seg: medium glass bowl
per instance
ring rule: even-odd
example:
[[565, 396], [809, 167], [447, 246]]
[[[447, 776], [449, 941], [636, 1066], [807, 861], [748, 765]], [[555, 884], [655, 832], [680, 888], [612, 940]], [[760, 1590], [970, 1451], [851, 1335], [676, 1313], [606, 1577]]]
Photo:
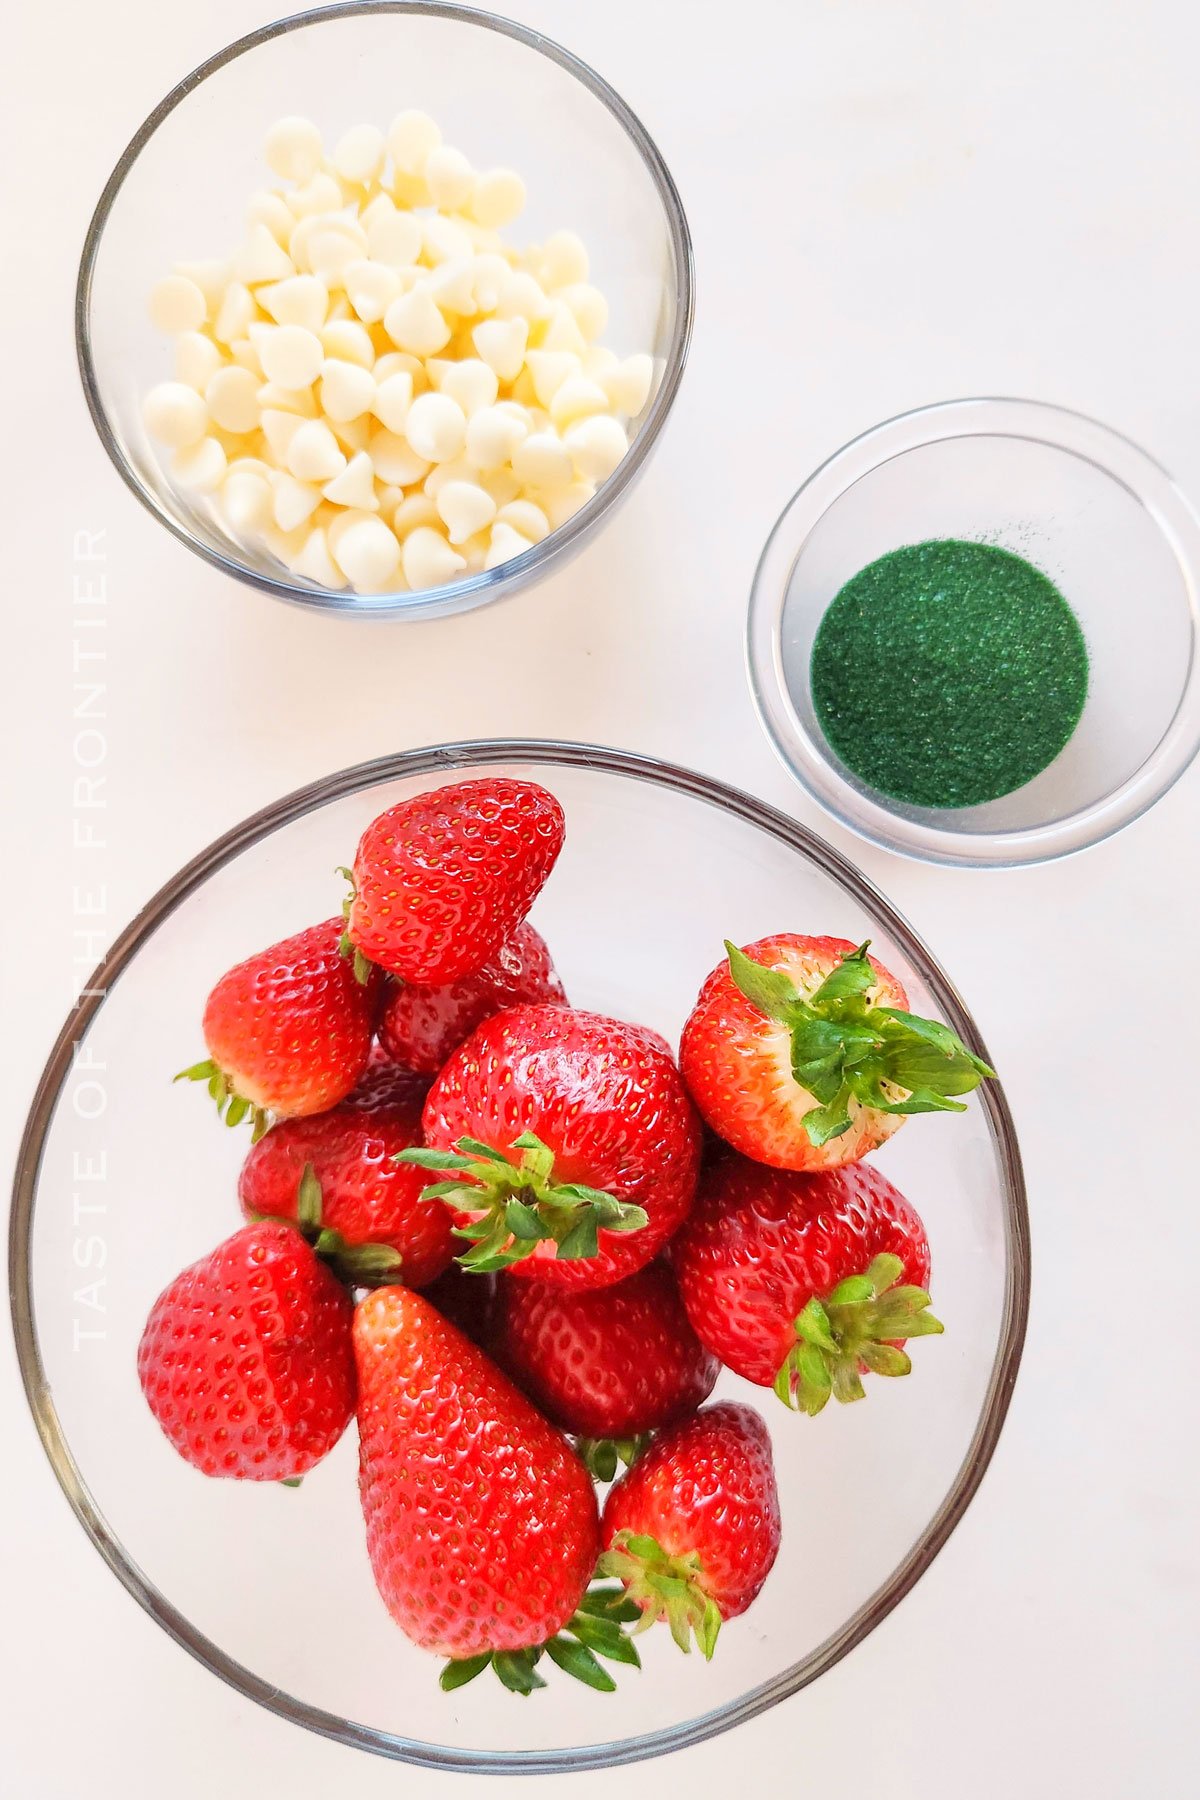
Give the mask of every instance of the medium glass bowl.
[[[644, 466], [675, 398], [686, 358], [693, 319], [693, 266], [689, 230], [674, 182], [646, 129], [602, 77], [553, 41], [512, 21], [437, 0], [365, 0], [315, 9], [269, 24], [219, 51], [173, 89], [140, 127], [108, 181], [87, 232], [76, 293], [76, 348], [87, 402], [104, 447], [132, 492], [182, 543], [224, 572], [287, 601], [345, 614], [431, 617], [478, 607], [527, 585], [575, 554], [629, 490]], [[650, 351], [656, 360], [656, 386], [621, 464], [579, 513], [533, 548], [501, 566], [428, 591], [360, 594], [325, 589], [291, 573], [265, 549], [242, 547], [231, 538], [212, 501], [177, 488], [141, 420], [146, 391], [171, 374], [170, 348], [146, 316], [149, 292], [175, 261], [225, 255], [240, 242], [250, 193], [272, 181], [262, 160], [262, 139], [277, 116], [299, 113], [314, 118], [331, 144], [351, 125], [371, 121], [385, 128], [397, 112], [411, 106], [431, 113], [452, 142], [481, 166], [513, 166], [528, 182], [528, 207], [504, 236], [518, 245], [566, 228], [579, 232], [591, 254], [593, 278], [610, 303], [605, 342], [622, 355]]]
[[[939, 404], [894, 418], [850, 442], [812, 475], [785, 509], [763, 553], [752, 589], [747, 642], [751, 688], [764, 725], [785, 765], [834, 818], [885, 848], [932, 862], [994, 868], [1037, 862], [1080, 850], [1114, 833], [1154, 804], [1184, 772], [1200, 745], [1200, 600], [1200, 521], [1166, 472], [1129, 440], [1085, 416], [1040, 403], [1006, 399], [972, 399]], [[1062, 753], [1037, 777], [1010, 795], [967, 809], [910, 806], [869, 787], [844, 765], [823, 734], [811, 701], [810, 668], [813, 642], [825, 610], [847, 579], [890, 550], [935, 538], [957, 538], [998, 544], [1038, 565], [1058, 586], [1082, 625], [1090, 660], [1089, 692], [1080, 724]]]
[[648, 1023], [674, 1039], [727, 933], [742, 943], [784, 926], [865, 939], [903, 980], [915, 1010], [941, 1015], [979, 1052], [984, 1046], [949, 978], [888, 902], [824, 842], [761, 803], [693, 773], [627, 754], [570, 744], [498, 741], [416, 751], [344, 771], [279, 801], [206, 850], [163, 889], [122, 936], [58, 1039], [31, 1111], [17, 1173], [10, 1250], [17, 1343], [27, 1391], [47, 1453], [75, 1511], [117, 1577], [165, 1630], [218, 1676], [278, 1714], [326, 1735], [397, 1759], [464, 1770], [529, 1772], [603, 1766], [655, 1754], [714, 1735], [806, 1686], [854, 1647], [912, 1586], [960, 1519], [995, 1449], [1019, 1361], [1029, 1293], [1028, 1227], [1019, 1154], [1001, 1086], [987, 1082], [961, 1116], [912, 1118], [877, 1159], [924, 1214], [933, 1250], [933, 1297], [947, 1334], [917, 1345], [911, 1379], [870, 1381], [869, 1401], [806, 1419], [726, 1372], [716, 1391], [755, 1404], [770, 1424], [781, 1489], [783, 1536], [779, 1561], [750, 1613], [726, 1626], [713, 1663], [681, 1655], [663, 1628], [641, 1637], [644, 1671], [620, 1669], [617, 1694], [599, 1695], [550, 1670], [551, 1690], [521, 1701], [490, 1682], [442, 1694], [437, 1661], [409, 1644], [388, 1617], [371, 1581], [356, 1493], [354, 1429], [298, 1491], [203, 1479], [175, 1455], [149, 1414], [135, 1374], [136, 1345], [149, 1307], [169, 1278], [241, 1224], [234, 1186], [249, 1135], [220, 1128], [202, 1094], [169, 1078], [201, 1052], [200, 1012], [212, 980], [236, 958], [335, 911], [343, 885], [335, 873], [374, 814], [416, 792], [469, 774], [518, 773], [549, 785], [566, 808], [567, 845], [534, 913], [574, 1002]]

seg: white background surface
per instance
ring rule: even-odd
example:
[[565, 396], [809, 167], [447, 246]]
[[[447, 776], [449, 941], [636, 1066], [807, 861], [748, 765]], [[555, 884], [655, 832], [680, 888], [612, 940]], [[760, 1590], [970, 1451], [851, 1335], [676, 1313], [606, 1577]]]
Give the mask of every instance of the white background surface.
[[[252, 0], [209, 0], [204, 8], [73, 4], [11, 9], [3, 74], [8, 183], [3, 320], [7, 632], [3, 718], [7, 829], [4, 1138], [13, 1148], [40, 1063], [70, 1002], [74, 888], [105, 889], [101, 925], [114, 932], [190, 854], [253, 808], [326, 771], [394, 749], [473, 735], [567, 735], [665, 754], [752, 789], [825, 831], [888, 891], [957, 978], [1005, 1075], [1027, 1162], [1034, 1230], [1036, 1302], [1009, 1427], [978, 1499], [935, 1567], [871, 1639], [813, 1689], [715, 1744], [620, 1775], [626, 1793], [729, 1791], [880, 1791], [893, 1800], [1192, 1793], [1196, 1674], [1195, 1171], [1191, 1144], [1200, 1062], [1193, 1023], [1199, 770], [1124, 837], [1068, 864], [991, 877], [901, 864], [825, 825], [774, 762], [754, 720], [741, 667], [741, 627], [753, 564], [775, 514], [813, 464], [867, 425], [914, 404], [974, 392], [1022, 393], [1091, 411], [1137, 439], [1200, 495], [1198, 18], [1184, 0], [743, 0], [733, 9], [702, 0], [513, 1], [510, 10], [594, 62], [644, 118], [677, 177], [695, 234], [700, 300], [692, 360], [666, 440], [634, 498], [585, 558], [553, 583], [490, 611], [420, 627], [317, 620], [223, 581], [164, 535], [121, 486], [93, 435], [77, 385], [69, 331], [76, 255], [102, 180], [143, 115], [190, 66], [271, 14]], [[0, 1350], [3, 1420], [0, 1794], [34, 1800], [358, 1795], [460, 1796], [468, 1782], [389, 1766], [301, 1733], [244, 1702], [174, 1647], [111, 1578], [68, 1511], [37, 1445], [7, 1342]], [[72, 543], [76, 531], [107, 532], [105, 851], [72, 851]], [[571, 1795], [598, 1795], [603, 1775], [572, 1778]], [[837, 1555], [837, 1519], [814, 1555]]]

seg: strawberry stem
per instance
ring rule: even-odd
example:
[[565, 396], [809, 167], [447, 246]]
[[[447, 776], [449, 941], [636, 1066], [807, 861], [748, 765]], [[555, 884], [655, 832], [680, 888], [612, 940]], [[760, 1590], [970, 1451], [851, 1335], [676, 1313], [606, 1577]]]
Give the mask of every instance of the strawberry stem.
[[913, 1285], [896, 1286], [904, 1267], [898, 1257], [886, 1253], [876, 1257], [863, 1273], [843, 1280], [823, 1299], [812, 1297], [794, 1323], [796, 1342], [781, 1365], [773, 1390], [788, 1407], [815, 1417], [832, 1396], [844, 1404], [865, 1398], [860, 1369], [891, 1377], [909, 1374], [912, 1362], [897, 1343], [912, 1337], [943, 1333], [943, 1325], [929, 1310], [930, 1294]]
[[541, 1645], [513, 1651], [486, 1652], [446, 1663], [439, 1679], [443, 1691], [451, 1691], [470, 1682], [490, 1666], [504, 1687], [526, 1696], [547, 1684], [535, 1669], [544, 1654], [568, 1675], [601, 1692], [614, 1692], [617, 1684], [598, 1658], [640, 1668], [640, 1659], [625, 1627], [638, 1616], [621, 1589], [593, 1584], [581, 1601], [578, 1609], [561, 1631]]
[[257, 1212], [251, 1215], [254, 1219], [291, 1225], [346, 1286], [361, 1288], [391, 1283], [400, 1280], [401, 1255], [393, 1246], [381, 1243], [350, 1244], [337, 1230], [323, 1225], [323, 1193], [313, 1165], [306, 1162], [298, 1185], [295, 1217]]
[[519, 1154], [516, 1162], [503, 1152], [468, 1136], [460, 1138], [453, 1150], [409, 1148], [394, 1158], [449, 1177], [424, 1188], [422, 1198], [443, 1200], [457, 1212], [477, 1215], [471, 1223], [454, 1226], [454, 1234], [468, 1240], [473, 1247], [458, 1259], [462, 1267], [475, 1273], [504, 1269], [532, 1254], [539, 1243], [554, 1243], [556, 1257], [569, 1260], [597, 1256], [599, 1231], [632, 1232], [648, 1223], [646, 1211], [603, 1191], [577, 1183], [554, 1183], [554, 1152], [534, 1134], [526, 1131], [509, 1146]]
[[879, 982], [868, 956], [869, 940], [847, 953], [813, 993], [804, 998], [788, 975], [757, 962], [726, 940], [731, 977], [741, 993], [761, 1014], [786, 1026], [790, 1032], [792, 1077], [819, 1102], [802, 1119], [810, 1140], [817, 1148], [850, 1129], [852, 1102], [889, 1114], [966, 1110], [954, 1097], [968, 1093], [996, 1073], [942, 1023], [870, 1002]]
[[360, 985], [367, 986], [374, 966], [353, 941], [348, 927], [354, 901], [357, 895], [356, 884], [352, 869], [339, 865], [335, 872], [343, 876], [348, 883], [349, 891], [343, 900], [341, 910], [343, 919], [347, 922], [347, 928], [341, 935], [338, 942], [339, 954], [352, 961], [355, 978]]
[[271, 1119], [267, 1111], [249, 1100], [235, 1090], [229, 1077], [211, 1060], [205, 1060], [177, 1073], [173, 1078], [174, 1083], [182, 1080], [204, 1083], [216, 1106], [218, 1116], [229, 1128], [236, 1128], [247, 1117], [252, 1121], [252, 1143], [257, 1143], [270, 1127]]
[[575, 1452], [596, 1481], [608, 1484], [615, 1479], [619, 1467], [631, 1468], [650, 1443], [650, 1433], [627, 1438], [599, 1438], [577, 1437], [575, 1441]]
[[722, 1622], [720, 1610], [705, 1588], [701, 1559], [697, 1551], [672, 1556], [653, 1536], [622, 1530], [615, 1535], [612, 1547], [601, 1555], [597, 1568], [599, 1575], [614, 1577], [623, 1583], [630, 1604], [637, 1607], [640, 1617], [634, 1629], [637, 1633], [664, 1619], [679, 1649], [689, 1654], [693, 1637], [707, 1660], [712, 1658]]

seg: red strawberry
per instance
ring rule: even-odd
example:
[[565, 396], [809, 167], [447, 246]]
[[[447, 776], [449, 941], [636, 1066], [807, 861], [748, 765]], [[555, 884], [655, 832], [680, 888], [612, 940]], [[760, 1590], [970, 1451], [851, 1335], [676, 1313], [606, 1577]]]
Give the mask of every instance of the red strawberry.
[[152, 1307], [138, 1350], [138, 1373], [145, 1396], [161, 1428], [183, 1458], [206, 1475], [263, 1481], [296, 1479], [320, 1461], [336, 1445], [354, 1409], [355, 1383], [351, 1338], [352, 1302], [343, 1287], [295, 1229], [274, 1222], [249, 1224], [175, 1278]]
[[428, 1079], [397, 1065], [376, 1043], [373, 1047], [366, 1067], [358, 1083], [342, 1104], [362, 1113], [389, 1112], [398, 1106], [404, 1108], [414, 1105], [422, 1107], [430, 1085]]
[[[472, 1342], [441, 1317], [423, 1297], [393, 1286], [370, 1294], [356, 1310], [354, 1339], [359, 1381], [360, 1487], [370, 1559], [379, 1590], [396, 1623], [419, 1645], [453, 1659], [442, 1684], [457, 1687], [491, 1662], [506, 1685], [525, 1692], [543, 1684], [533, 1667], [541, 1652], [596, 1686], [614, 1686], [581, 1641], [594, 1631], [583, 1603], [599, 1548], [597, 1510], [592, 1481], [566, 1442]], [[622, 1643], [618, 1627], [605, 1620], [602, 1628]], [[617, 1659], [636, 1660], [618, 1648]]]
[[719, 1370], [717, 1360], [704, 1349], [690, 1326], [669, 1267], [660, 1260], [615, 1285], [595, 1291], [574, 1292], [544, 1281], [501, 1281], [496, 1305], [497, 1325], [491, 1353], [555, 1424], [586, 1439], [631, 1439], [657, 1429], [695, 1410], [711, 1391]]
[[898, 1129], [906, 1114], [965, 1110], [950, 1097], [965, 1094], [994, 1073], [943, 1024], [908, 1014], [904, 989], [885, 967], [846, 940], [777, 934], [739, 950], [727, 942], [728, 959], [708, 977], [682, 1033], [680, 1063], [689, 1088], [707, 1123], [740, 1152], [776, 1167], [803, 1170], [838, 1167], [860, 1159]]
[[333, 919], [284, 940], [233, 968], [215, 985], [205, 1006], [203, 1028], [210, 1059], [188, 1069], [177, 1079], [204, 1080], [229, 1126], [251, 1114], [257, 1137], [266, 1129], [268, 1112], [287, 1118], [321, 1112], [343, 1099], [354, 1087], [366, 1065], [372, 1045], [373, 984], [362, 986], [339, 949], [343, 922]]
[[449, 1322], [491, 1356], [495, 1334], [498, 1280], [494, 1274], [466, 1272], [456, 1261], [452, 1263], [422, 1294]]
[[780, 1541], [780, 1515], [769, 1432], [757, 1413], [743, 1405], [721, 1401], [655, 1437], [649, 1449], [611, 1489], [603, 1511], [601, 1573], [622, 1580], [630, 1598], [642, 1611], [644, 1625], [665, 1618], [680, 1649], [690, 1650], [692, 1633], [707, 1658], [712, 1656], [721, 1623], [744, 1612], [757, 1597], [775, 1561]]
[[404, 1158], [448, 1176], [428, 1190], [470, 1221], [457, 1229], [475, 1244], [463, 1261], [469, 1269], [506, 1269], [578, 1289], [608, 1286], [650, 1263], [681, 1222], [692, 1202], [699, 1162], [700, 1127], [666, 1043], [654, 1032], [587, 1012], [547, 1005], [516, 1008], [485, 1021], [448, 1061], [429, 1093], [423, 1117], [427, 1151], [408, 1151]]
[[729, 1152], [706, 1166], [693, 1212], [671, 1249], [687, 1313], [701, 1340], [733, 1370], [812, 1415], [821, 1410], [831, 1393], [842, 1402], [863, 1397], [862, 1370], [888, 1375], [908, 1374], [911, 1363], [899, 1346], [909, 1337], [942, 1332], [942, 1325], [928, 1312], [929, 1248], [921, 1218], [899, 1192], [875, 1167], [865, 1164], [808, 1175], [774, 1170]]
[[360, 842], [352, 871], [354, 891], [348, 917], [348, 938], [364, 957], [413, 983], [429, 985], [451, 983], [477, 971], [510, 939], [546, 880], [563, 845], [563, 811], [552, 795], [532, 782], [487, 777], [420, 794], [384, 812], [369, 825]]
[[[251, 1148], [239, 1177], [239, 1196], [246, 1216], [271, 1215], [294, 1221], [302, 1219], [302, 1190], [307, 1180], [316, 1190], [304, 1199], [318, 1210], [323, 1232], [319, 1248], [342, 1263], [339, 1271], [353, 1280], [382, 1272], [413, 1287], [423, 1287], [450, 1265], [456, 1248], [448, 1209], [436, 1200], [422, 1199], [424, 1179], [419, 1170], [396, 1160], [400, 1152], [421, 1143], [421, 1098], [410, 1092], [407, 1097], [395, 1096], [390, 1104], [355, 1105], [353, 1097], [340, 1107], [308, 1118], [287, 1120], [273, 1127]], [[343, 1256], [366, 1246], [387, 1247], [396, 1254], [386, 1261]]]
[[424, 1075], [435, 1076], [452, 1052], [488, 1017], [519, 1004], [566, 1003], [566, 995], [541, 936], [527, 921], [474, 973], [439, 987], [419, 987], [407, 982], [395, 986], [389, 995], [379, 1028], [380, 1044], [397, 1064]]

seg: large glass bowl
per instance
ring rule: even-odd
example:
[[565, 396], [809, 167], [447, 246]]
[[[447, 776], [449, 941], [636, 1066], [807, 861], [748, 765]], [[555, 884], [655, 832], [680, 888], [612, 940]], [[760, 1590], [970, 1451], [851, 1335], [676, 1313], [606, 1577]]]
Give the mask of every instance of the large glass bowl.
[[515, 741], [415, 751], [349, 770], [291, 795], [231, 832], [181, 871], [123, 934], [59, 1037], [30, 1114], [15, 1187], [10, 1275], [21, 1366], [44, 1446], [75, 1511], [119, 1580], [177, 1641], [228, 1683], [283, 1716], [336, 1739], [403, 1760], [461, 1769], [519, 1772], [607, 1765], [654, 1754], [715, 1734], [800, 1690], [852, 1649], [911, 1587], [962, 1516], [996, 1446], [1019, 1360], [1030, 1284], [1027, 1221], [1018, 1146], [1000, 1085], [986, 1083], [962, 1116], [913, 1118], [877, 1158], [925, 1216], [933, 1249], [933, 1295], [947, 1334], [917, 1344], [910, 1380], [871, 1380], [868, 1402], [807, 1419], [727, 1373], [717, 1391], [758, 1405], [774, 1436], [784, 1523], [781, 1558], [750, 1613], [726, 1626], [713, 1663], [681, 1656], [664, 1629], [643, 1637], [644, 1671], [621, 1670], [617, 1695], [595, 1694], [551, 1670], [552, 1688], [525, 1701], [481, 1681], [449, 1695], [438, 1690], [436, 1661], [411, 1646], [389, 1619], [371, 1581], [357, 1502], [354, 1430], [297, 1491], [202, 1479], [173, 1453], [148, 1411], [135, 1376], [135, 1350], [148, 1307], [169, 1279], [241, 1223], [233, 1187], [248, 1135], [220, 1128], [203, 1094], [169, 1078], [201, 1052], [200, 1017], [208, 986], [237, 957], [335, 911], [343, 885], [333, 869], [350, 858], [362, 827], [384, 806], [463, 775], [518, 771], [548, 784], [566, 808], [567, 846], [534, 912], [574, 1001], [651, 1024], [674, 1038], [726, 935], [743, 942], [785, 926], [865, 939], [905, 982], [913, 1008], [944, 1017], [979, 1051], [982, 1040], [949, 978], [888, 902], [824, 842], [755, 800], [695, 774], [631, 755], [574, 745]]
[[[933, 862], [985, 868], [1035, 863], [1084, 849], [1123, 828], [1157, 801], [1189, 766], [1200, 744], [1200, 519], [1165, 470], [1129, 440], [1094, 419], [1039, 402], [984, 397], [931, 405], [887, 421], [846, 445], [811, 475], [785, 509], [764, 550], [753, 585], [747, 641], [751, 687], [763, 724], [785, 765], [833, 817], [886, 849]], [[994, 543], [1038, 565], [1058, 586], [1080, 621], [1089, 654], [1089, 688], [1083, 714], [1068, 744], [1047, 768], [1016, 791], [984, 804], [952, 810], [897, 801], [867, 784], [843, 763], [821, 730], [811, 695], [812, 646], [827, 606], [850, 577], [888, 551], [939, 537]]]
[[[132, 492], [182, 543], [222, 571], [285, 600], [338, 613], [430, 617], [478, 607], [527, 585], [574, 554], [623, 498], [645, 465], [673, 403], [686, 359], [693, 317], [693, 257], [683, 206], [663, 159], [640, 121], [600, 76], [553, 41], [512, 21], [437, 0], [363, 0], [315, 9], [266, 25], [216, 53], [170, 92], [138, 130], [104, 188], [85, 240], [76, 295], [76, 343], [85, 396], [104, 447]], [[528, 207], [504, 236], [513, 243], [537, 242], [560, 228], [578, 231], [591, 253], [592, 277], [610, 303], [605, 341], [621, 355], [648, 351], [656, 358], [656, 386], [621, 464], [578, 513], [531, 550], [496, 568], [423, 592], [332, 592], [291, 573], [266, 550], [235, 544], [212, 502], [177, 487], [141, 421], [146, 390], [171, 375], [171, 348], [146, 317], [149, 291], [175, 262], [229, 254], [242, 239], [245, 203], [269, 178], [261, 157], [264, 134], [276, 117], [298, 113], [315, 119], [330, 144], [355, 123], [387, 125], [399, 110], [426, 110], [478, 166], [512, 166], [527, 180]]]

